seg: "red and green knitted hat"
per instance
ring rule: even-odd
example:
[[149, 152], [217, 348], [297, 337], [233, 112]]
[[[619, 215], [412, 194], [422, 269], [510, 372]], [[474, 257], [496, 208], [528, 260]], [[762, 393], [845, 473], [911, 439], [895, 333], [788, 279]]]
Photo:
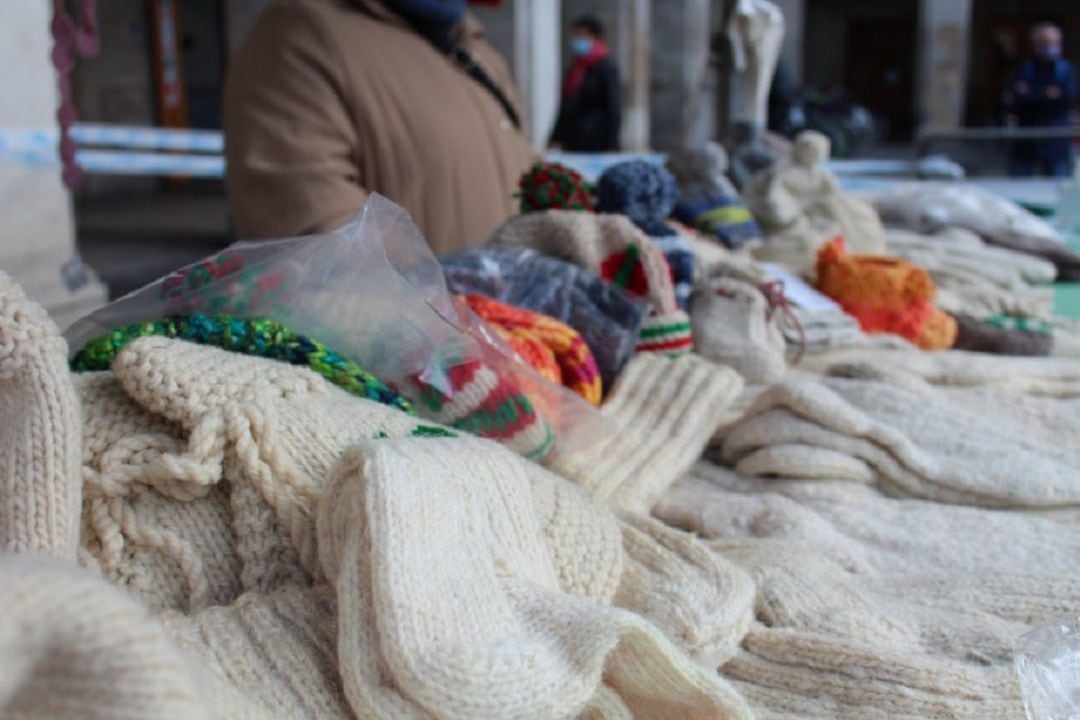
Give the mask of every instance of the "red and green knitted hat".
[[516, 195], [520, 201], [520, 212], [525, 213], [541, 211], [549, 209], [560, 209], [594, 211], [593, 189], [578, 172], [558, 163], [546, 162], [536, 162], [520, 179], [518, 185], [519, 191]]

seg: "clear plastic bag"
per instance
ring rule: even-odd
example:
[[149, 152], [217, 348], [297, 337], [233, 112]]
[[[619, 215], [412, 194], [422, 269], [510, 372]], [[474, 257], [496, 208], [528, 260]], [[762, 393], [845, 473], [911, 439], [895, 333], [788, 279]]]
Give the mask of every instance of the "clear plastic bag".
[[1015, 663], [1019, 676], [1027, 720], [1080, 720], [1080, 615], [1059, 619], [1042, 625], [1022, 637], [1017, 644]]
[[[405, 210], [380, 195], [371, 195], [359, 215], [335, 231], [322, 235], [238, 244], [123, 297], [75, 323], [66, 334], [73, 355], [92, 339], [133, 323], [192, 313], [275, 319], [345, 355], [414, 401], [419, 413], [507, 443], [523, 454], [540, 459], [556, 444], [563, 450], [579, 450], [601, 439], [607, 433], [601, 413], [576, 394], [541, 377], [460, 300], [448, 292], [441, 267]], [[546, 442], [531, 442], [527, 448], [496, 429], [510, 420], [500, 408], [461, 420], [462, 404], [486, 389], [477, 387], [481, 374], [489, 384], [498, 381], [500, 394], [527, 398], [523, 409], [537, 413], [549, 437]]]

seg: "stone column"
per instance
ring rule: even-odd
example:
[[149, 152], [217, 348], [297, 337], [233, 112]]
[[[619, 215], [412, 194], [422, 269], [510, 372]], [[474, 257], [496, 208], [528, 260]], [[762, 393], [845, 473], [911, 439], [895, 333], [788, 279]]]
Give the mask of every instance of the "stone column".
[[629, 27], [626, 36], [629, 46], [629, 61], [625, 68], [627, 78], [622, 135], [622, 145], [625, 150], [636, 152], [649, 150], [650, 142], [650, 43], [653, 16], [651, 0], [621, 0], [620, 5], [621, 14], [628, 20]]
[[560, 95], [561, 64], [560, 60], [561, 30], [561, 3], [557, 0], [515, 0], [513, 4], [514, 20], [514, 55], [512, 61], [516, 81], [523, 97], [531, 143], [538, 148], [544, 148], [555, 121]]
[[655, 150], [667, 151], [699, 146], [714, 134], [716, 80], [709, 66], [709, 46], [711, 23], [710, 0], [666, 0], [661, 11], [654, 15], [652, 25], [652, 43], [650, 63], [651, 145]]
[[[59, 164], [32, 165], [0, 156], [0, 263], [0, 268], [20, 282], [29, 296], [44, 305], [61, 328], [105, 301], [105, 289], [88, 270], [80, 272], [77, 264], [69, 264], [75, 256], [74, 228], [71, 197], [61, 183]], [[6, 91], [0, 94], [0, 133], [6, 129], [55, 128], [55, 113], [58, 105], [57, 81], [50, 62], [51, 39], [49, 31], [52, 3], [48, 0], [26, 0], [18, 3], [0, 3], [0, 86]]]
[[972, 0], [919, 0], [919, 30], [917, 54], [919, 62], [916, 104], [924, 126], [939, 128], [957, 127], [961, 125], [964, 111]]

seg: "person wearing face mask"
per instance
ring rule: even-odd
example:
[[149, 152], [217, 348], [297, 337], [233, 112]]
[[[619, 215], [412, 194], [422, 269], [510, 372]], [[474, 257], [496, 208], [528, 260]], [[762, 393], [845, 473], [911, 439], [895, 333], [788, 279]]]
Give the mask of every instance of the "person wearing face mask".
[[[1055, 25], [1044, 23], [1034, 27], [1031, 35], [1034, 57], [1021, 65], [1010, 91], [1011, 121], [1022, 127], [1068, 127], [1076, 118], [1076, 107], [1078, 98], [1077, 75], [1074, 66], [1062, 56], [1062, 32]], [[1010, 174], [1017, 176], [1043, 174], [1055, 177], [1071, 175], [1071, 143], [1067, 138], [1014, 142], [1010, 162]]]
[[551, 145], [568, 152], [612, 152], [618, 150], [621, 115], [620, 80], [618, 70], [610, 58], [608, 48], [603, 39], [603, 27], [595, 17], [585, 16], [575, 20], [571, 26], [570, 47], [573, 59], [564, 79], [560, 109], [550, 140]]
[[482, 26], [467, 10], [467, 0], [272, 0], [231, 62], [225, 90], [226, 187], [232, 220], [239, 236], [249, 240], [329, 231], [359, 212], [369, 191], [381, 193], [407, 209], [437, 255], [483, 243], [498, 226], [515, 212], [516, 181], [535, 159], [523, 127], [521, 106], [505, 62], [485, 39]]

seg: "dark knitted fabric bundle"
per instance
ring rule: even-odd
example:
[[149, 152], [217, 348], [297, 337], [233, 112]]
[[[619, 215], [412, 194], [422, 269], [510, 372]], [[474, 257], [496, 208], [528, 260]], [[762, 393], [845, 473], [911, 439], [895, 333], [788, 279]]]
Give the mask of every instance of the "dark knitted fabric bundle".
[[1002, 323], [983, 321], [967, 315], [955, 315], [958, 331], [953, 349], [1002, 355], [1025, 356], [1049, 356], [1053, 349], [1053, 335], [1043, 330], [1018, 327], [1010, 327]]
[[594, 353], [605, 387], [610, 387], [621, 369], [633, 354], [638, 335], [648, 309], [646, 304], [578, 266], [540, 254], [531, 249], [516, 247], [481, 247], [441, 259], [448, 287], [452, 293], [485, 295], [506, 303], [555, 318], [577, 330]]

